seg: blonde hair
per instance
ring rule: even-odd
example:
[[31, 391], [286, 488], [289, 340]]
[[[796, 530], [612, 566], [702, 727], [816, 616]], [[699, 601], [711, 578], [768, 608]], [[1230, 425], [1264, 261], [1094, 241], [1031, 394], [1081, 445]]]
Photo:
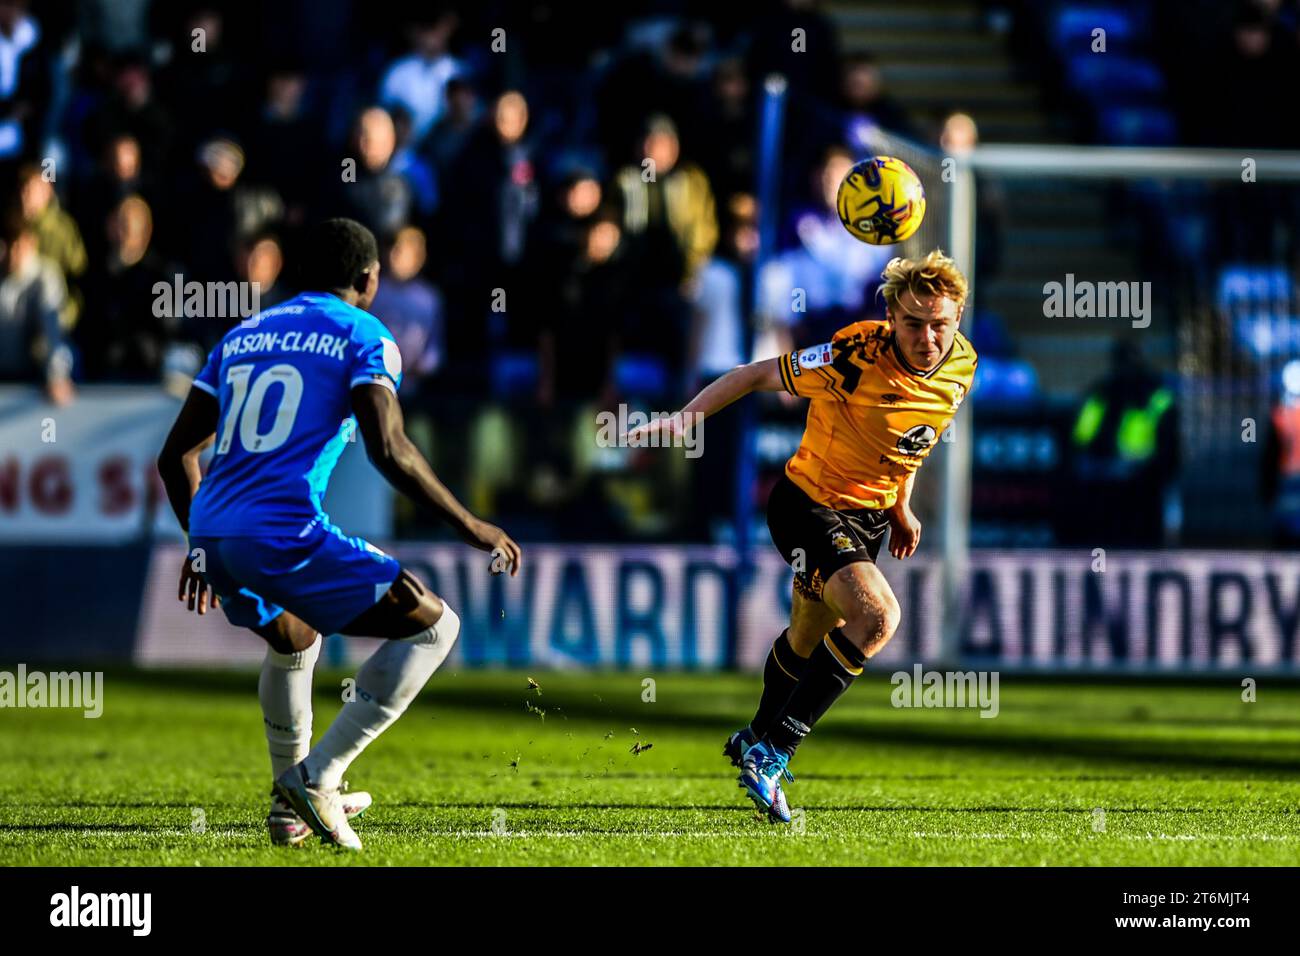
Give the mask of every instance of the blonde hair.
[[881, 274], [883, 283], [879, 290], [891, 310], [898, 308], [900, 295], [905, 291], [910, 291], [914, 296], [927, 295], [951, 298], [960, 306], [964, 304], [968, 294], [968, 281], [952, 258], [945, 256], [941, 249], [935, 249], [921, 259], [906, 259], [898, 256], [890, 260]]

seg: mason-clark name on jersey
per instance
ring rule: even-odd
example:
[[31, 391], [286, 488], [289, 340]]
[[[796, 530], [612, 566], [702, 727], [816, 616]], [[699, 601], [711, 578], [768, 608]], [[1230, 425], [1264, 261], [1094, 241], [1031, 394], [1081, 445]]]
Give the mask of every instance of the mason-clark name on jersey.
[[255, 332], [235, 337], [223, 344], [222, 359], [250, 352], [278, 350], [288, 352], [302, 352], [323, 354], [341, 361], [346, 359], [346, 347], [348, 339], [344, 337], [313, 332], [305, 336], [301, 331], [282, 332]]
[[831, 342], [825, 344], [802, 350], [793, 352], [791, 356], [791, 369], [794, 375], [799, 376], [802, 367], [811, 369], [830, 364], [833, 359]]

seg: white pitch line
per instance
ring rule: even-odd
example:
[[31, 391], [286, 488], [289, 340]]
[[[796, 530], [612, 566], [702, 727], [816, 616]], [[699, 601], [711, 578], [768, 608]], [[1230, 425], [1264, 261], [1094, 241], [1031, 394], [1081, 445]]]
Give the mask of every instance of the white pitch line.
[[[1114, 839], [1145, 841], [1166, 840], [1199, 841], [1222, 840], [1279, 841], [1300, 841], [1300, 834], [1121, 834], [1096, 831], [1098, 835]], [[1075, 840], [1087, 836], [1086, 832], [1078, 834], [1046, 833], [959, 833], [913, 832], [912, 836], [916, 838], [969, 839], [986, 839], [990, 840], [1015, 839]]]
[[[774, 836], [793, 835], [791, 831], [774, 827], [768, 832], [743, 832], [728, 833], [712, 831], [668, 831], [641, 833], [600, 833], [589, 831], [528, 831], [497, 833], [486, 831], [458, 831], [427, 834], [431, 837], [481, 838], [492, 839], [515, 838], [547, 838], [554, 837], [590, 839], [597, 838], [632, 838], [644, 841], [659, 837], [714, 838], [770, 838]], [[828, 839], [831, 834], [804, 834]]]
[[[841, 834], [806, 832], [797, 835], [792, 829], [771, 825], [771, 830], [729, 832], [707, 831], [655, 831], [632, 833], [545, 830], [541, 831], [509, 831], [502, 833], [487, 831], [443, 831], [425, 834], [429, 838], [519, 839], [524, 838], [634, 838], [640, 840], [652, 840], [659, 837], [713, 838], [732, 839], [738, 838], [803, 837], [848, 839], [854, 841], [892, 842], [906, 837], [893, 834], [855, 834], [846, 838]], [[1193, 841], [1205, 840], [1298, 841], [1300, 835], [1266, 834], [1211, 834], [1207, 835], [1131, 834], [1107, 834], [1114, 839], [1147, 841], [1159, 839]], [[911, 837], [935, 839], [1008, 839], [1077, 840], [1086, 835], [1049, 833], [1041, 834], [959, 834], [914, 832]]]
[[[78, 828], [75, 829], [75, 836], [88, 836], [117, 837], [125, 839], [137, 837], [191, 837], [198, 839], [215, 836], [232, 838], [244, 835], [243, 830], [227, 828], [211, 828], [201, 833], [196, 833], [187, 828], [165, 828], [124, 830], [113, 828]], [[0, 840], [0, 846], [17, 845], [15, 841]], [[257, 828], [258, 832], [265, 833], [264, 828]], [[47, 845], [54, 841], [44, 840]]]
[[[767, 838], [772, 836], [795, 835], [825, 839], [838, 838], [862, 841], [888, 842], [908, 837], [894, 834], [864, 833], [845, 837], [841, 834], [806, 832], [797, 835], [791, 830], [773, 825], [769, 831], [745, 831], [729, 832], [707, 831], [655, 831], [628, 833], [560, 830], [494, 832], [457, 830], [428, 833], [427, 837], [503, 839], [563, 837], [568, 838], [632, 838], [650, 840], [659, 837], [719, 838]], [[1114, 839], [1147, 841], [1158, 840], [1208, 841], [1214, 840], [1300, 841], [1300, 834], [1210, 834], [1206, 835], [1168, 834], [1112, 834], [1105, 834]], [[991, 833], [963, 834], [928, 832], [913, 832], [910, 837], [928, 839], [975, 839], [996, 840], [1005, 839], [1078, 840], [1087, 834], [1033, 833]]]
[[[799, 834], [783, 826], [769, 825], [771, 829], [728, 832], [710, 831], [652, 831], [632, 833], [560, 830], [494, 832], [461, 830], [424, 833], [425, 838], [525, 839], [534, 838], [561, 838], [586, 839], [633, 838], [644, 841], [656, 838], [729, 839], [762, 839], [792, 837], [834, 838], [885, 843], [908, 838], [908, 835], [884, 833], [838, 834], [810, 832]], [[1129, 834], [1107, 833], [1102, 831], [1097, 836], [1117, 840], [1140, 841], [1261, 841], [1300, 842], [1300, 834]], [[910, 838], [957, 840], [1032, 840], [1077, 842], [1088, 836], [1088, 831], [1076, 834], [1058, 833], [956, 833], [913, 831]], [[77, 831], [78, 835], [122, 838], [143, 837], [192, 837], [196, 843], [211, 837], [229, 839], [241, 838], [249, 835], [241, 830], [210, 830], [205, 833], [193, 833], [187, 829], [140, 830], [127, 832], [115, 829], [98, 828]], [[0, 843], [16, 847], [15, 842]]]

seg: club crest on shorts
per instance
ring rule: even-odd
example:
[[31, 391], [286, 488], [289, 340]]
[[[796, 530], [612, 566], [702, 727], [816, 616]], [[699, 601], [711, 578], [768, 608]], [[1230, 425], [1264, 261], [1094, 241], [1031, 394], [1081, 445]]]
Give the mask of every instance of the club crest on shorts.
[[842, 554], [850, 552], [856, 549], [856, 545], [850, 536], [846, 533], [842, 531], [834, 531], [831, 533], [830, 544], [835, 549], [837, 554]]
[[917, 455], [924, 451], [932, 445], [936, 437], [935, 429], [931, 425], [924, 424], [914, 426], [906, 431], [897, 442], [897, 448], [901, 453], [909, 455]]

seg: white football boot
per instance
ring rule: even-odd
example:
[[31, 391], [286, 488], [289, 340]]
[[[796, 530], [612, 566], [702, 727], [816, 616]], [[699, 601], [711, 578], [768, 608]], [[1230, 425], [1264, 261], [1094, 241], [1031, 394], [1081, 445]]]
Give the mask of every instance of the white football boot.
[[289, 768], [277, 778], [274, 785], [277, 793], [325, 843], [349, 850], [360, 850], [362, 846], [360, 839], [350, 825], [344, 807], [340, 789], [321, 789], [308, 780], [305, 767], [300, 763]]
[[[300, 846], [311, 833], [311, 829], [293, 808], [273, 788], [271, 808], [266, 821], [272, 844], [279, 846]], [[371, 805], [373, 801], [371, 795], [364, 791], [349, 792], [345, 789], [340, 795], [345, 816], [350, 821], [362, 815]]]

